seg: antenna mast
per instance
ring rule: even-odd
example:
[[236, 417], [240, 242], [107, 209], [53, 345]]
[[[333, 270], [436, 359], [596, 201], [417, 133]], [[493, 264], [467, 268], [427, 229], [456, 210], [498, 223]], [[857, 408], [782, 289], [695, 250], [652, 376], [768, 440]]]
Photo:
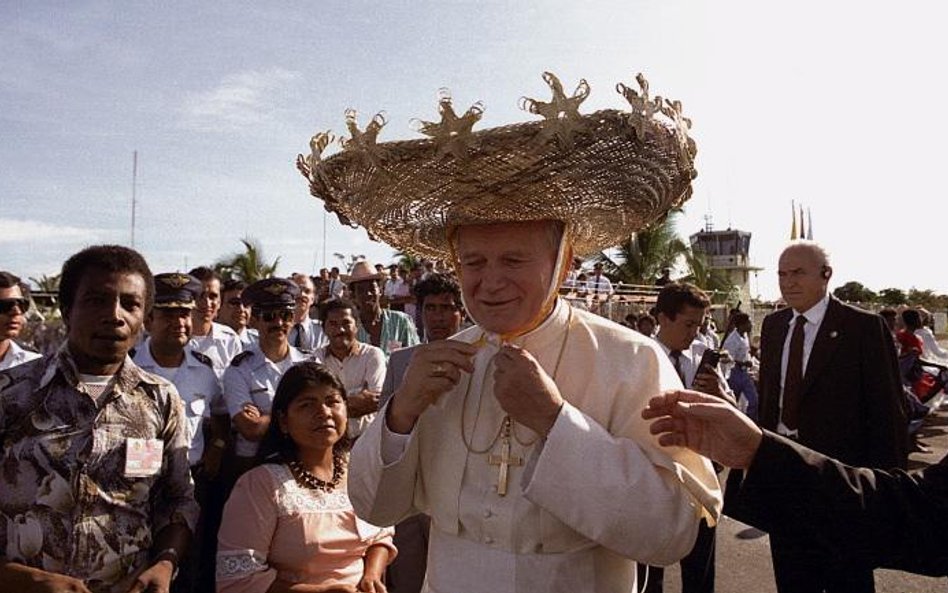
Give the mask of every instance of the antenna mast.
[[137, 149], [133, 153], [133, 168], [132, 191], [131, 225], [131, 247], [135, 249], [135, 238], [136, 216], [136, 208], [137, 202], [136, 198], [137, 182]]

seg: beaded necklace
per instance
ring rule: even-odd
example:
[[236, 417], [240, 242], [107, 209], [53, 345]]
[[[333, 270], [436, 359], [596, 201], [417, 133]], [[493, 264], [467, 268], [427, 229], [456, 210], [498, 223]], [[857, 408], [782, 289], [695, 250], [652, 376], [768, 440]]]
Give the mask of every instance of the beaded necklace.
[[302, 467], [298, 461], [294, 460], [287, 463], [296, 482], [301, 487], [313, 490], [320, 490], [326, 492], [332, 492], [341, 481], [345, 469], [345, 465], [342, 453], [333, 452], [333, 473], [330, 481], [326, 481], [319, 478], [312, 473]]

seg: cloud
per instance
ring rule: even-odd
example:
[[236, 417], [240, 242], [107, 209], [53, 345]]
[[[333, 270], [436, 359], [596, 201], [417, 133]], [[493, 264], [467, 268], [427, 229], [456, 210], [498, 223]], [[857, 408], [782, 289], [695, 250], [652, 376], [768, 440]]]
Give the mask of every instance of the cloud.
[[0, 243], [29, 243], [44, 242], [55, 243], [78, 242], [93, 242], [100, 241], [106, 236], [110, 236], [112, 231], [61, 225], [33, 220], [23, 220], [0, 218], [0, 227], [3, 231], [0, 235]]
[[189, 95], [182, 106], [183, 126], [200, 131], [235, 131], [269, 123], [273, 120], [274, 114], [285, 101], [292, 84], [302, 77], [301, 73], [280, 68], [274, 68], [264, 71], [250, 70], [226, 76], [216, 87]]

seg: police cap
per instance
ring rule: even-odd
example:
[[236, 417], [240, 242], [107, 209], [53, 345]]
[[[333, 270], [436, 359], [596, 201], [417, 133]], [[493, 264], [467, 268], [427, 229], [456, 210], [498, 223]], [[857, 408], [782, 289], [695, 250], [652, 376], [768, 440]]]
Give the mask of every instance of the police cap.
[[158, 274], [154, 276], [155, 294], [153, 308], [182, 308], [193, 309], [196, 305], [196, 301], [203, 289], [202, 283], [196, 278], [190, 275], [178, 272]]
[[241, 301], [246, 305], [256, 308], [264, 309], [271, 308], [295, 308], [296, 300], [300, 293], [300, 288], [296, 283], [289, 279], [273, 277], [257, 281], [250, 285], [241, 293]]

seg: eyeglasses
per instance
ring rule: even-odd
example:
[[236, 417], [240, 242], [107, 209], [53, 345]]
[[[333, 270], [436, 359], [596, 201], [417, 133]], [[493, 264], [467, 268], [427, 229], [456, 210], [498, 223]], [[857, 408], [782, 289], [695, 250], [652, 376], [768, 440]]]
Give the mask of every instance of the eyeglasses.
[[269, 309], [271, 310], [254, 310], [252, 315], [268, 323], [278, 319], [284, 322], [292, 320], [294, 316], [294, 311], [287, 309], [279, 309], [275, 310]]
[[0, 314], [8, 314], [12, 311], [14, 307], [19, 307], [20, 312], [26, 312], [29, 308], [30, 300], [23, 298], [13, 298], [9, 299], [0, 299]]

